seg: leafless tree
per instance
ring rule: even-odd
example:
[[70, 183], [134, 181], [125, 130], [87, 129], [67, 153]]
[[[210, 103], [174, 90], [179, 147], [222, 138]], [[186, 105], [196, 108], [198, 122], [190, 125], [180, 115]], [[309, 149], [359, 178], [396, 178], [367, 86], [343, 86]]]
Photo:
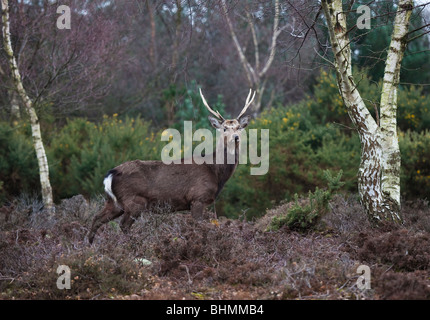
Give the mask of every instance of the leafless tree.
[[30, 121], [34, 146], [38, 162], [43, 202], [47, 209], [53, 208], [52, 190], [49, 179], [49, 167], [42, 138], [40, 123], [40, 116], [49, 108], [51, 113], [66, 112], [79, 109], [83, 101], [93, 99], [103, 94], [108, 85], [113, 59], [118, 57], [121, 51], [119, 43], [114, 41], [117, 30], [114, 21], [105, 19], [103, 7], [97, 1], [89, 4], [85, 1], [75, 0], [66, 2], [73, 10], [71, 30], [60, 30], [56, 27], [57, 13], [57, 5], [48, 1], [14, 2], [10, 6], [8, 0], [2, 0], [2, 37], [5, 56], [0, 62], [0, 75], [1, 83], [10, 97], [12, 112], [17, 118], [21, 104]]
[[225, 0], [221, 0], [221, 6], [229, 31], [234, 46], [247, 79], [249, 87], [255, 88], [257, 95], [256, 101], [254, 105], [254, 112], [258, 113], [261, 109], [262, 99], [266, 86], [267, 78], [267, 74], [273, 63], [276, 53], [278, 36], [286, 26], [286, 25], [281, 28], [279, 26], [280, 12], [280, 5], [278, 0], [275, 0], [274, 7], [273, 29], [270, 44], [265, 61], [261, 65], [260, 50], [260, 39], [258, 39], [256, 27], [254, 20], [255, 18], [249, 8], [247, 8], [243, 18], [248, 24], [252, 38], [254, 57], [253, 63], [251, 63], [245, 54], [246, 47], [241, 44], [237, 36], [234, 26], [230, 17], [230, 11]]
[[10, 32], [9, 11], [9, 5], [8, 0], [1, 0], [2, 18], [2, 31], [4, 47], [9, 64], [14, 85], [14, 88], [24, 103], [25, 109], [29, 116], [32, 131], [33, 143], [37, 158], [39, 167], [39, 173], [42, 192], [42, 196], [45, 207], [51, 212], [53, 208], [53, 199], [52, 190], [49, 178], [49, 168], [44, 146], [42, 139], [39, 120], [35, 110], [33, 101], [29, 97], [23, 85], [22, 80], [14, 53], [12, 48]]
[[[89, 101], [95, 101], [105, 94], [111, 83], [110, 81], [121, 57], [122, 48], [125, 43], [118, 36], [121, 31], [117, 23], [118, 18], [109, 14], [108, 8], [102, 6], [103, 2], [97, 1], [89, 3], [82, 0], [70, 0], [63, 3], [70, 6], [72, 13], [72, 26], [70, 30], [65, 29], [61, 30], [56, 27], [56, 21], [59, 16], [56, 11], [59, 5], [48, 1], [20, 2], [13, 2], [10, 6], [10, 16], [12, 44], [23, 83], [37, 111], [43, 113], [48, 105], [51, 113], [58, 114], [68, 113], [87, 106]], [[11, 86], [8, 77], [1, 77], [0, 84], [7, 88]], [[17, 113], [16, 103], [12, 103], [13, 112]], [[0, 60], [0, 66], [7, 65], [5, 60]], [[11, 93], [11, 102], [15, 101]]]

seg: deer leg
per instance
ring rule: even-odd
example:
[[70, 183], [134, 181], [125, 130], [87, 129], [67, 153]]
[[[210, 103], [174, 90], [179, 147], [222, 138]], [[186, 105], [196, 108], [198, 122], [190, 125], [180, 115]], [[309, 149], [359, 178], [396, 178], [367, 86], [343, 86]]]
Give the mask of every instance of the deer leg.
[[146, 209], [147, 205], [147, 200], [143, 197], [137, 196], [132, 199], [133, 200], [127, 201], [124, 205], [125, 209], [125, 213], [120, 223], [121, 230], [125, 233], [129, 233], [128, 232], [133, 224], [139, 216], [142, 211]]
[[120, 216], [124, 212], [122, 209], [115, 205], [111, 199], [108, 199], [104, 207], [95, 217], [93, 221], [92, 226], [88, 235], [89, 242], [92, 243], [94, 239], [96, 233], [99, 228], [104, 224]]
[[138, 217], [139, 216], [139, 212], [135, 213], [137, 212], [132, 213], [128, 212], [130, 213], [126, 213], [121, 220], [120, 225], [121, 229], [123, 232], [124, 233], [128, 233], [131, 228], [131, 227], [135, 221]]
[[203, 219], [203, 212], [206, 207], [208, 204], [198, 201], [191, 203], [191, 214], [194, 219], [199, 220]]

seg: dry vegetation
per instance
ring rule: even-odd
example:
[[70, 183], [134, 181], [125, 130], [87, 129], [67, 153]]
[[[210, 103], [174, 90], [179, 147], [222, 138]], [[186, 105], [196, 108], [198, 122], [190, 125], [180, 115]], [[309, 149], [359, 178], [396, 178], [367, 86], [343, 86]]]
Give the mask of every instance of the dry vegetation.
[[[0, 299], [258, 299], [430, 299], [430, 210], [427, 202], [405, 203], [403, 210], [406, 224], [397, 228], [372, 228], [367, 221], [364, 212], [354, 197], [336, 196], [331, 202], [331, 209], [311, 232], [301, 233], [283, 227], [276, 231], [265, 231], [271, 217], [284, 213], [291, 204], [283, 204], [270, 211], [261, 219], [253, 222], [227, 219], [195, 221], [187, 213], [169, 214], [167, 208], [160, 208], [156, 212], [140, 217], [129, 234], [125, 235], [120, 231], [118, 223], [113, 221], [101, 229], [93, 245], [89, 245], [85, 237], [92, 218], [102, 204], [102, 199], [87, 201], [79, 195], [58, 204], [55, 219], [48, 219], [40, 211], [40, 202], [21, 197], [14, 205], [0, 209]], [[70, 290], [60, 290], [56, 288], [57, 275], [56, 270], [59, 265], [70, 266], [72, 282]], [[371, 270], [371, 290], [357, 289], [357, 266], [367, 264]]]

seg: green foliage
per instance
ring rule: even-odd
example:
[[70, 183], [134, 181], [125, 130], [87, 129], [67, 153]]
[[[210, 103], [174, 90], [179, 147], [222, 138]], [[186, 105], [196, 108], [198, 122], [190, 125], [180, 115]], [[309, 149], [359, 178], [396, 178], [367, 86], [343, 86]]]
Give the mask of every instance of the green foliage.
[[[308, 99], [307, 105], [311, 111], [312, 116], [320, 123], [329, 123], [334, 122], [342, 124], [351, 125], [351, 121], [347, 113], [347, 110], [338, 89], [337, 84], [336, 74], [332, 72], [329, 73], [322, 69], [316, 83], [313, 88], [313, 97]], [[375, 116], [375, 106], [379, 106], [380, 92], [378, 84], [373, 82], [368, 76], [366, 70], [354, 70], [355, 78], [358, 85], [358, 89], [372, 115]]]
[[3, 201], [5, 197], [3, 186], [3, 181], [0, 181], [0, 201]]
[[397, 114], [398, 128], [403, 131], [411, 130], [420, 132], [430, 128], [430, 96], [423, 93], [423, 87], [412, 86], [408, 88], [401, 88], [398, 92], [398, 109]]
[[[321, 110], [320, 116], [315, 116], [316, 107], [314, 99], [308, 99], [301, 103], [288, 106], [278, 106], [264, 112], [250, 123], [249, 129], [270, 129], [269, 168], [266, 175], [250, 175], [251, 164], [239, 164], [238, 168], [217, 199], [216, 208], [218, 214], [236, 218], [246, 213], [247, 218], [258, 217], [281, 200], [293, 201], [295, 193], [301, 195], [325, 186], [324, 170], [338, 171], [343, 169], [344, 192], [357, 193], [357, 172], [360, 160], [360, 143], [356, 132], [339, 125], [321, 122], [321, 117], [332, 112]], [[150, 160], [160, 159], [160, 151], [166, 143], [161, 141], [161, 132], [153, 129], [150, 123], [138, 117], [121, 119], [115, 114], [111, 117], [104, 116], [100, 124], [77, 118], [70, 120], [61, 128], [55, 131], [45, 130], [44, 134], [52, 184], [56, 201], [78, 194], [92, 196], [103, 193], [103, 178], [108, 170], [126, 161], [135, 159]], [[23, 192], [31, 193], [39, 191], [38, 168], [32, 144], [31, 133], [25, 122], [11, 124], [2, 122], [0, 126], [0, 181], [3, 185], [0, 194], [1, 202]], [[399, 140], [402, 157], [401, 178], [402, 195], [405, 199], [430, 198], [430, 175], [428, 163], [430, 156], [430, 135], [428, 131], [399, 131]], [[420, 90], [413, 88], [407, 91], [399, 91], [399, 114], [403, 115], [404, 101], [412, 100], [415, 114], [422, 112], [422, 118], [415, 130], [425, 127], [425, 106], [418, 107], [413, 97], [421, 95]], [[190, 95], [190, 101], [199, 107], [201, 126], [207, 121], [207, 113], [199, 103], [199, 97]], [[319, 88], [315, 91], [320, 98], [325, 91]], [[183, 121], [189, 116], [185, 113], [180, 116]], [[178, 123], [178, 128], [181, 132], [183, 123]], [[193, 110], [190, 102], [187, 108]], [[257, 150], [261, 153], [261, 144]]]
[[331, 200], [333, 194], [340, 190], [345, 184], [345, 183], [341, 181], [342, 176], [343, 172], [342, 170], [339, 171], [336, 177], [332, 176], [329, 170], [325, 170], [324, 173], [324, 177], [327, 181], [328, 185], [328, 189], [329, 197], [327, 203]]
[[[314, 121], [321, 124], [330, 123], [338, 123], [349, 126], [353, 126], [338, 89], [337, 84], [336, 75], [322, 70], [321, 71], [313, 88], [313, 95], [307, 99], [306, 105], [309, 109]], [[403, 131], [410, 129], [416, 131], [422, 131], [430, 127], [430, 114], [429, 110], [430, 100], [430, 96], [424, 94], [423, 87], [415, 86], [400, 86], [398, 90], [398, 107], [397, 120], [399, 129]], [[358, 85], [358, 89], [370, 113], [376, 120], [376, 113], [375, 109], [379, 109], [381, 89], [381, 82], [373, 82], [368, 75], [368, 70], [362, 70], [354, 70], [354, 74], [355, 80]]]
[[406, 198], [415, 198], [430, 199], [430, 193], [430, 132], [427, 130], [420, 133], [408, 131], [406, 133], [400, 132], [399, 139], [399, 145], [402, 157], [401, 174], [401, 189], [402, 195]]
[[3, 188], [0, 193], [2, 198], [0, 200], [4, 200], [8, 196], [16, 196], [25, 192], [29, 193], [39, 188], [38, 175], [38, 169], [36, 157], [32, 143], [31, 135], [29, 135], [26, 124], [16, 122], [10, 126], [8, 123], [0, 123], [0, 150], [2, 150], [0, 154], [0, 180], [3, 184]]
[[295, 203], [293, 207], [291, 207], [285, 215], [278, 216], [274, 217], [269, 227], [270, 230], [277, 230], [284, 225], [293, 230], [304, 232], [314, 228], [323, 215], [329, 211], [329, 202], [333, 196], [344, 184], [341, 180], [342, 174], [342, 170], [340, 170], [336, 177], [332, 176], [329, 170], [324, 170], [324, 176], [328, 183], [328, 189], [324, 190], [320, 189], [317, 186], [313, 193], [309, 190], [308, 199], [300, 204], [298, 194], [295, 194], [294, 198]]
[[[208, 121], [208, 113], [206, 108], [203, 103], [199, 93], [199, 87], [195, 81], [193, 81], [186, 87], [172, 84], [162, 91], [162, 97], [161, 102], [164, 107], [163, 114], [167, 121], [168, 126], [182, 131], [184, 121], [193, 121], [193, 128], [197, 129], [202, 128], [210, 129], [211, 127]], [[225, 106], [222, 101], [222, 97], [220, 94], [217, 98], [216, 102], [211, 101], [207, 96], [208, 102], [213, 109], [218, 111], [226, 117], [227, 117], [224, 110]]]
[[[275, 203], [285, 199], [291, 200], [295, 193], [302, 194], [314, 189], [325, 185], [323, 173], [324, 168], [336, 171], [343, 170], [346, 184], [345, 191], [357, 192], [357, 181], [356, 176], [360, 158], [360, 145], [357, 135], [350, 136], [345, 134], [341, 129], [331, 125], [327, 126], [316, 123], [305, 103], [286, 107], [278, 107], [262, 113], [260, 117], [250, 122], [250, 129], [270, 129], [269, 169], [267, 174], [259, 176], [250, 175], [251, 164], [239, 165], [235, 173], [226, 185], [217, 202], [217, 212], [232, 217], [238, 217], [242, 215], [242, 210], [246, 210], [248, 219], [257, 216]], [[259, 153], [261, 149], [260, 143], [258, 149]]]
[[[357, 16], [356, 9], [361, 5], [370, 6], [372, 12], [378, 12], [378, 14], [373, 16], [371, 22], [371, 30], [355, 28], [349, 36], [355, 40], [351, 42], [351, 51], [354, 64], [368, 69], [369, 77], [374, 81], [381, 81], [384, 75], [387, 50], [390, 44], [393, 28], [393, 23], [387, 23], [387, 15], [382, 12], [394, 12], [397, 10], [395, 1], [385, 2], [381, 7], [381, 2], [377, 1], [370, 2], [365, 0], [357, 0], [351, 2], [352, 7], [350, 8], [348, 16], [348, 29], [352, 28], [357, 22]], [[409, 42], [402, 63], [401, 82], [410, 83], [428, 83], [430, 76], [429, 69], [430, 61], [428, 57], [429, 40], [428, 37], [422, 36]], [[412, 13], [410, 26], [410, 30], [419, 29], [426, 24], [421, 8], [417, 6]], [[411, 32], [411, 38], [420, 34]]]
[[[197, 129], [201, 128], [212, 129], [212, 128], [208, 120], [208, 112], [202, 101], [197, 84], [193, 81], [190, 86], [186, 91], [185, 97], [182, 103], [177, 107], [177, 111], [175, 117], [176, 121], [173, 127], [180, 130], [183, 128], [183, 121], [193, 121], [193, 127]], [[212, 109], [217, 110], [226, 118], [228, 118], [228, 114], [225, 113], [225, 106], [222, 101], [222, 97], [223, 96], [219, 95], [216, 102], [212, 103], [208, 101]]]
[[128, 160], [143, 159], [151, 160], [159, 158], [160, 142], [160, 135], [150, 131], [150, 123], [138, 118], [134, 119], [130, 118], [121, 119], [115, 114], [110, 118], [105, 115], [101, 124], [95, 124], [83, 119], [70, 120], [57, 134], [52, 140], [48, 155], [51, 160], [51, 177], [54, 187], [56, 198], [63, 198], [78, 194], [92, 195], [103, 192], [102, 180], [108, 170]]

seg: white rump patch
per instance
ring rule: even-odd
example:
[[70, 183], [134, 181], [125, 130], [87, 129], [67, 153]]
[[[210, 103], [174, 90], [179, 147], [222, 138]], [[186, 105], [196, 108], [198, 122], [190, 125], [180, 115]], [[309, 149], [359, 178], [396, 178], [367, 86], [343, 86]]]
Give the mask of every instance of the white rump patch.
[[117, 203], [117, 199], [113, 193], [112, 190], [112, 182], [113, 176], [114, 175], [110, 174], [104, 179], [105, 192], [113, 199], [115, 203]]

